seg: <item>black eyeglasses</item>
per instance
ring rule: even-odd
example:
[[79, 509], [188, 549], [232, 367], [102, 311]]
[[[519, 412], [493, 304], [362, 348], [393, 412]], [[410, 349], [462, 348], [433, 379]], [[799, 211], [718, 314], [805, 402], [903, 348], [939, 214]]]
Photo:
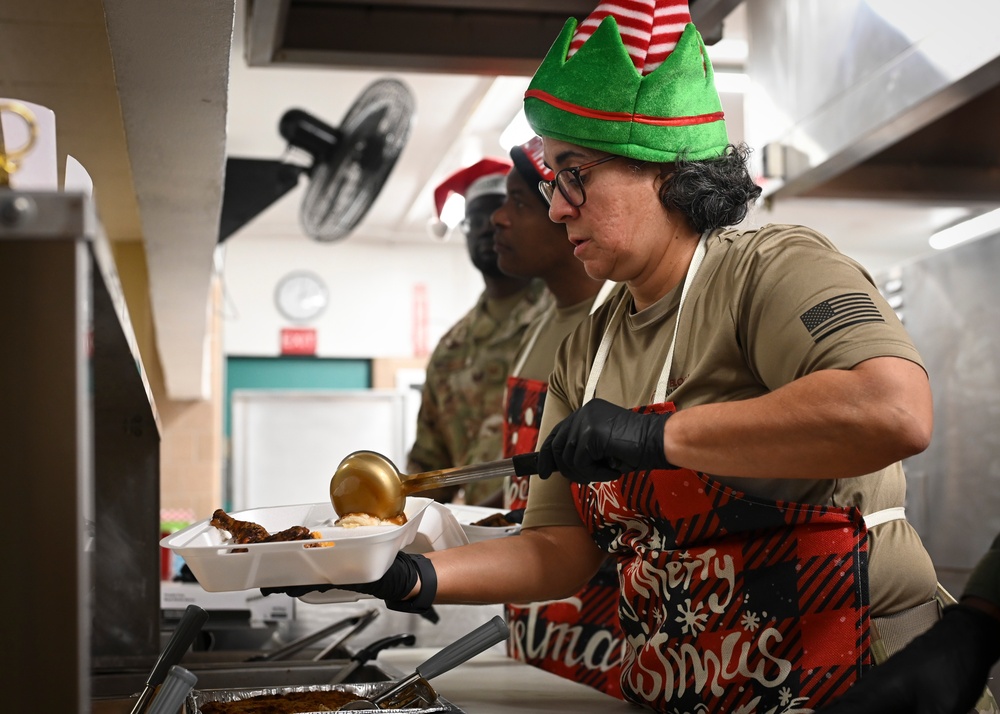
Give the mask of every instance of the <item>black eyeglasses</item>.
[[586, 201], [586, 196], [580, 176], [581, 172], [620, 157], [613, 154], [579, 166], [565, 168], [556, 173], [555, 178], [551, 181], [540, 180], [538, 187], [543, 197], [551, 205], [555, 190], [558, 187], [560, 193], [569, 204], [574, 207], [581, 207]]
[[492, 228], [491, 217], [492, 213], [479, 212], [467, 215], [458, 225], [459, 230], [466, 236], [480, 233], [488, 228]]

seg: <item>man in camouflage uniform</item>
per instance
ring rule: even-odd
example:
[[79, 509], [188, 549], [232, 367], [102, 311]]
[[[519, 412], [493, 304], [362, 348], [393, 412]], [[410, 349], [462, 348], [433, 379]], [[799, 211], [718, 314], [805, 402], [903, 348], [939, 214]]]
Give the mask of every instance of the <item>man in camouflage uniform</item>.
[[1000, 536], [996, 537], [989, 552], [983, 556], [967, 582], [961, 600], [957, 605], [942, 591], [942, 599], [951, 603], [945, 608], [943, 616], [933, 627], [875, 669], [833, 704], [820, 710], [817, 714], [964, 714], [970, 711], [980, 714], [995, 714], [998, 710], [996, 701], [989, 690], [982, 694], [992, 666], [1000, 660]]
[[[416, 439], [408, 458], [407, 473], [415, 473], [496, 460], [502, 458], [503, 394], [512, 361], [529, 324], [546, 309], [550, 299], [541, 281], [506, 276], [498, 269], [490, 216], [504, 202], [505, 178], [512, 164], [500, 160], [486, 159], [449, 177], [435, 192], [438, 214], [451, 191], [466, 197], [466, 214], [462, 226], [472, 264], [481, 272], [486, 287], [475, 305], [442, 337], [429, 359], [418, 418]], [[502, 479], [492, 479], [465, 484], [465, 503], [502, 505]], [[457, 487], [424, 494], [445, 502], [453, 499]]]

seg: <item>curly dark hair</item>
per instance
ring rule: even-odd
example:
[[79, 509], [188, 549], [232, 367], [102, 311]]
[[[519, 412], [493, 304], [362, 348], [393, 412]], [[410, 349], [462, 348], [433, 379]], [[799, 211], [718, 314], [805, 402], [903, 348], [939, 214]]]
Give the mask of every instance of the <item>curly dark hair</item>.
[[759, 196], [762, 189], [755, 184], [748, 171], [747, 160], [751, 149], [744, 143], [727, 146], [724, 156], [718, 159], [689, 161], [681, 157], [676, 162], [661, 165], [661, 175], [664, 179], [659, 192], [660, 201], [666, 207], [677, 211], [686, 216], [693, 229], [697, 232], [739, 224], [746, 216], [750, 206]]

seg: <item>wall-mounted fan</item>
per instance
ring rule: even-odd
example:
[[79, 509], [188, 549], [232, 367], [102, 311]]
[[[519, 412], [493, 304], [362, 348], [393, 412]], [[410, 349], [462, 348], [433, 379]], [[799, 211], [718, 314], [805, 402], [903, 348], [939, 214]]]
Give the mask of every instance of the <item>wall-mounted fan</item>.
[[290, 109], [279, 121], [279, 133], [291, 144], [313, 157], [309, 167], [282, 161], [228, 157], [227, 161], [219, 241], [223, 241], [296, 185], [302, 174], [307, 174], [309, 183], [300, 210], [300, 222], [305, 233], [316, 240], [330, 242], [345, 238], [365, 215], [382, 188], [408, 138], [414, 110], [414, 100], [408, 87], [397, 80], [383, 79], [370, 84], [350, 107], [338, 129], [299, 109]]

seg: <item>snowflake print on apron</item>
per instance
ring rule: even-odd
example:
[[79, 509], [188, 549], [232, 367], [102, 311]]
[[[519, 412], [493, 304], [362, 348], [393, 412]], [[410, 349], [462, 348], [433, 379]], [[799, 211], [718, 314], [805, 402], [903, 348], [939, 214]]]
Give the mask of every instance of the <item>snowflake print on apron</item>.
[[[571, 486], [580, 516], [596, 542], [616, 559], [620, 578], [619, 616], [627, 641], [621, 687], [626, 698], [670, 714], [790, 714], [808, 711], [844, 692], [870, 664], [866, 526], [859, 510], [772, 501], [749, 496], [689, 469], [634, 472], [616, 481]], [[674, 334], [652, 402], [636, 410], [661, 413], [675, 410], [665, 397], [685, 297], [707, 248], [704, 234], [684, 281]], [[623, 300], [608, 326], [592, 367], [583, 401], [592, 399], [614, 335], [628, 301]]]

